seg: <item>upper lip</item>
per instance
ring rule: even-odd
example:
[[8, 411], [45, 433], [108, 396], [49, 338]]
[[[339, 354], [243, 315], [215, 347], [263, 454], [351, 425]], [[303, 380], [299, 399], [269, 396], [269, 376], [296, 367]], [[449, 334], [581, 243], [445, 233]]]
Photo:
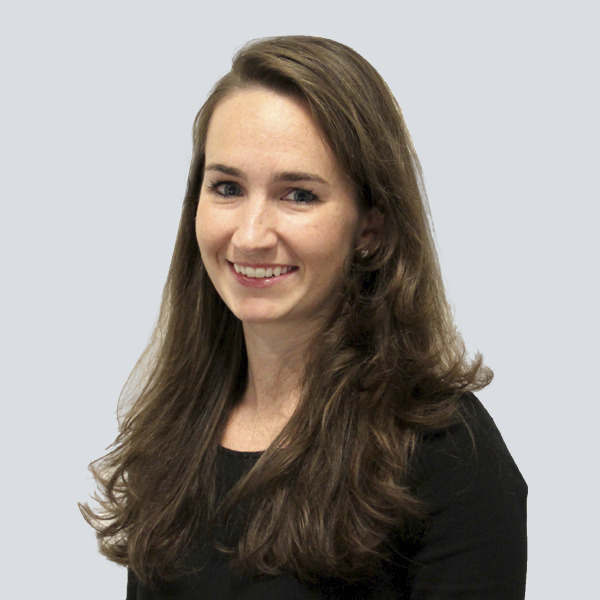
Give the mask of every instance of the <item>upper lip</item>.
[[278, 267], [283, 268], [287, 267], [292, 268], [296, 265], [277, 263], [251, 263], [238, 261], [234, 261], [228, 260], [229, 264], [237, 264], [238, 266], [255, 268], [274, 268]]

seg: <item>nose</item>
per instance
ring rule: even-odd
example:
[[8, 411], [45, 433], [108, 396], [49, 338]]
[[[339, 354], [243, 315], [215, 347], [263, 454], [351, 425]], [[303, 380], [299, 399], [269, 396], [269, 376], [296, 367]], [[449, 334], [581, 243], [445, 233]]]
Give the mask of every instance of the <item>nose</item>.
[[238, 219], [232, 239], [234, 246], [242, 253], [250, 255], [260, 253], [275, 247], [277, 242], [275, 209], [267, 198], [256, 196], [246, 198], [239, 209]]

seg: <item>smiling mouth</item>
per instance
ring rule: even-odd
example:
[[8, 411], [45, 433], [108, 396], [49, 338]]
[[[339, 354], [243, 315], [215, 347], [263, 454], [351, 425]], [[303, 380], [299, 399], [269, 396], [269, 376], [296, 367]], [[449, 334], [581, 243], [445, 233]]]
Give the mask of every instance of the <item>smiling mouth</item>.
[[236, 272], [250, 278], [258, 279], [267, 278], [275, 278], [297, 269], [297, 267], [291, 266], [279, 267], [281, 266], [271, 267], [253, 267], [240, 265], [236, 263], [232, 263]]

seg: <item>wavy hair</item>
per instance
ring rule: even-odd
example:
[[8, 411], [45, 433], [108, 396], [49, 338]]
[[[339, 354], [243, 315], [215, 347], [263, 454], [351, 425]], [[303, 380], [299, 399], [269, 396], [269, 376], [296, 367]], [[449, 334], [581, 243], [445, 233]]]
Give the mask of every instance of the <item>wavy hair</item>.
[[[392, 535], [408, 536], [411, 523], [425, 513], [411, 486], [411, 460], [423, 431], [443, 427], [460, 417], [457, 400], [462, 393], [486, 386], [492, 378], [479, 355], [469, 361], [445, 296], [418, 159], [397, 102], [378, 72], [353, 49], [331, 40], [305, 36], [286, 36], [252, 41], [235, 55], [231, 71], [217, 83], [194, 121], [193, 155], [176, 243], [153, 337], [122, 390], [121, 403], [128, 405], [110, 453], [90, 465], [98, 484], [97, 509], [82, 504], [83, 515], [96, 530], [101, 552], [115, 562], [128, 566], [144, 581], [174, 577], [184, 569], [185, 557], [199, 527], [208, 528], [227, 517], [242, 501], [247, 506], [245, 524], [236, 546], [228, 549], [236, 565], [245, 572], [259, 574], [294, 573], [301, 578], [340, 577], [349, 581], [372, 573], [385, 555]], [[218, 445], [231, 410], [242, 397], [247, 379], [247, 360], [241, 325], [216, 292], [202, 263], [195, 234], [195, 217], [203, 176], [207, 130], [214, 108], [232, 92], [257, 85], [304, 100], [343, 170], [354, 182], [361, 204], [383, 214], [384, 228], [378, 249], [366, 258], [353, 252], [346, 262], [344, 286], [336, 312], [309, 349], [299, 405], [284, 429], [219, 506], [215, 505], [215, 464]]]

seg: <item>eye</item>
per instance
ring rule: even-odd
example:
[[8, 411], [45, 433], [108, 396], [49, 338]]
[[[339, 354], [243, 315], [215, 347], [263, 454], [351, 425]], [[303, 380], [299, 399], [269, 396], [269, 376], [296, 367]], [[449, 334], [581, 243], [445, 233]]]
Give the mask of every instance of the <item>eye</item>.
[[290, 200], [299, 204], [309, 204], [315, 202], [318, 198], [315, 194], [308, 190], [300, 188], [296, 188], [287, 193], [282, 199], [286, 200]]
[[209, 189], [217, 194], [225, 197], [236, 196], [241, 195], [241, 189], [239, 185], [234, 182], [228, 182], [218, 181], [210, 184]]

